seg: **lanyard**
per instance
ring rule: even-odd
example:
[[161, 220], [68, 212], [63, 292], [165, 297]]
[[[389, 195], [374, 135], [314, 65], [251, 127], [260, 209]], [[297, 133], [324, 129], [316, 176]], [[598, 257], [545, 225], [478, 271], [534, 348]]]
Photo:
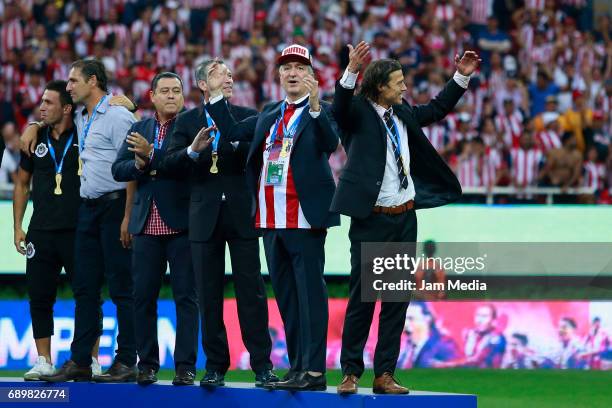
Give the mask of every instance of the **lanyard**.
[[49, 152], [53, 160], [54, 166], [55, 166], [56, 174], [61, 174], [63, 166], [64, 160], [69, 149], [71, 147], [74, 134], [74, 132], [72, 133], [66, 142], [62, 156], [59, 165], [57, 161], [54, 148], [51, 143], [50, 138], [50, 129], [48, 126], [47, 131], [47, 143]]
[[[213, 152], [217, 152], [217, 148], [219, 141], [219, 136], [220, 132], [217, 130], [210, 133], [209, 137], [214, 137], [212, 144], [212, 150]], [[215, 123], [211, 116], [209, 115], [208, 111], [204, 108], [205, 115], [206, 117], [207, 127], [211, 127], [211, 126], [215, 125]]]
[[81, 154], [84, 149], [85, 145], [85, 140], [88, 134], [90, 127], [94, 120], [98, 109], [102, 103], [103, 103], [106, 98], [107, 95], [104, 95], [99, 102], [98, 102], [90, 116], [89, 119], [85, 125], [85, 120], [83, 120], [84, 124], [83, 136], [80, 142], [79, 147], [79, 151]]
[[162, 147], [163, 143], [163, 141], [160, 143], [159, 139], [160, 127], [159, 123], [156, 121], [155, 131], [154, 144], [154, 149], [159, 149]]
[[273, 146], [275, 142], [276, 137], [279, 125], [282, 123], [283, 134], [283, 138], [287, 138], [291, 139], [295, 135], [298, 126], [304, 113], [309, 106], [309, 104], [306, 104], [303, 109], [299, 116], [294, 122], [288, 130], [287, 129], [284, 123], [284, 115], [287, 103], [283, 103], [281, 107], [281, 111], [280, 116], [277, 120], [273, 131], [271, 135], [270, 145]]

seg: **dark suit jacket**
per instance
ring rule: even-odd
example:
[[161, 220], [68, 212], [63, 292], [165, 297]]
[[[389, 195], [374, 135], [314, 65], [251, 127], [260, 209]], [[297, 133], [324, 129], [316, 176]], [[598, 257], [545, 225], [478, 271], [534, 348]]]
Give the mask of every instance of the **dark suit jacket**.
[[[215, 116], [211, 114], [221, 132], [218, 144], [218, 157], [217, 166], [219, 171], [216, 175], [209, 172], [212, 162], [212, 145], [202, 152], [196, 162], [187, 156], [187, 149], [201, 128], [207, 125], [203, 104], [178, 116], [173, 132], [168, 139], [168, 153], [164, 158], [161, 166], [175, 175], [189, 180], [191, 187], [191, 197], [189, 209], [189, 238], [193, 241], [207, 241], [211, 237], [217, 222], [223, 194], [226, 198], [226, 202], [234, 218], [235, 224], [242, 238], [256, 238], [258, 234], [249, 216], [250, 210], [250, 201], [245, 178], [245, 163], [250, 144], [246, 141], [239, 142], [236, 149], [231, 145], [226, 126], [222, 126]], [[256, 110], [227, 103], [219, 102], [233, 113], [231, 114], [240, 120], [256, 114]]]
[[[381, 188], [386, 161], [387, 134], [382, 120], [368, 100], [361, 95], [353, 96], [354, 89], [345, 89], [337, 82], [332, 111], [342, 131], [341, 136], [343, 145], [347, 154], [347, 163], [340, 177], [338, 187], [331, 206], [332, 211], [362, 219], [367, 217], [372, 211]], [[407, 127], [410, 158], [410, 175], [414, 183], [416, 195], [414, 200], [416, 209], [437, 207], [456, 201], [462, 195], [460, 184], [452, 171], [438, 154], [424, 134], [421, 128], [442, 119], [451, 111], [465, 91], [452, 79], [439, 94], [426, 105], [411, 106], [405, 102], [393, 106], [394, 112]]]
[[[176, 119], [169, 127], [164, 141], [160, 149], [155, 149], [151, 165], [144, 171], [139, 171], [135, 166], [134, 153], [128, 150], [128, 143], [124, 142], [112, 167], [113, 177], [118, 181], [138, 181], [128, 229], [131, 234], [140, 234], [144, 228], [151, 206], [151, 201], [155, 201], [161, 217], [168, 226], [175, 229], [186, 230], [188, 225], [189, 185], [185, 180], [174, 179], [171, 173], [160, 166], [168, 147], [168, 137], [176, 123]], [[138, 132], [150, 142], [154, 143], [156, 122], [154, 118], [148, 118], [133, 124], [128, 132]]]
[[[315, 120], [305, 111], [295, 133], [293, 148], [290, 158], [290, 163], [297, 193], [305, 218], [313, 228], [325, 228], [341, 224], [339, 215], [328, 212], [335, 189], [335, 185], [328, 161], [330, 154], [336, 150], [339, 142], [337, 127], [330, 111], [330, 104], [322, 102], [320, 115]], [[263, 165], [263, 152], [265, 140], [275, 120], [279, 117], [283, 101], [267, 105], [258, 116], [239, 122], [222, 103], [209, 104], [209, 112], [223, 132], [230, 132], [232, 139], [250, 141], [251, 143], [247, 161], [247, 181], [251, 194], [250, 200], [251, 206], [250, 213], [253, 218], [255, 215], [258, 184]]]

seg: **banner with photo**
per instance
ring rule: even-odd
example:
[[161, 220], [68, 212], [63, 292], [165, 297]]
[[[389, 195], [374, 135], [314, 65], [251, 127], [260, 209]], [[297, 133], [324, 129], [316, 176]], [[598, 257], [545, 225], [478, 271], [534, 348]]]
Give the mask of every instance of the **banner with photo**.
[[[612, 302], [586, 301], [437, 301], [437, 302], [411, 302], [406, 318], [398, 365], [398, 369], [465, 367], [515, 369], [577, 369], [612, 370]], [[36, 357], [28, 301], [0, 301], [0, 369], [23, 370], [32, 365]], [[74, 332], [74, 301], [59, 301], [55, 306], [55, 333], [52, 340], [52, 357], [57, 366], [70, 357], [70, 342]], [[158, 333], [160, 345], [160, 361], [162, 368], [174, 369], [173, 355], [176, 332], [176, 316], [173, 302], [169, 300], [159, 301]], [[230, 346], [231, 369], [249, 369], [249, 354], [242, 343], [235, 299], [225, 299], [224, 314]], [[341, 335], [347, 299], [330, 299], [327, 357], [327, 368], [340, 368]], [[272, 361], [276, 368], [288, 368], [283, 324], [274, 299], [269, 299], [269, 324], [272, 341]], [[117, 324], [114, 305], [107, 301], [103, 307], [104, 317], [100, 348], [100, 362], [104, 367], [111, 364], [116, 346]], [[364, 354], [366, 366], [371, 368], [376, 342], [379, 306], [377, 304], [374, 320]], [[205, 357], [200, 348], [197, 365], [200, 370], [204, 365]]]

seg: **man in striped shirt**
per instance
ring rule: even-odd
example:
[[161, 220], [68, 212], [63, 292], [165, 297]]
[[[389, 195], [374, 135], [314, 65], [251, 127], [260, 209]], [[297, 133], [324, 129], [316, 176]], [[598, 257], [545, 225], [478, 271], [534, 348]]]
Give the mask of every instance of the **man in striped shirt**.
[[329, 155], [336, 150], [340, 140], [327, 103], [319, 102], [318, 83], [314, 78], [310, 54], [307, 48], [297, 45], [292, 45], [284, 49], [278, 61], [281, 84], [287, 95], [285, 100], [267, 105], [261, 114], [237, 123], [221, 99], [220, 91], [211, 87], [211, 97], [207, 108], [222, 134], [231, 136], [232, 140], [251, 141], [247, 162], [247, 180], [254, 201], [253, 212], [256, 227], [262, 230], [268, 268], [282, 319], [285, 327], [289, 360], [291, 369], [283, 381], [268, 385], [273, 389], [296, 390], [326, 390], [325, 366], [328, 319], [327, 293], [323, 275], [325, 257], [324, 246], [328, 227], [339, 225], [339, 215], [330, 213], [329, 208], [336, 188], [328, 161]]

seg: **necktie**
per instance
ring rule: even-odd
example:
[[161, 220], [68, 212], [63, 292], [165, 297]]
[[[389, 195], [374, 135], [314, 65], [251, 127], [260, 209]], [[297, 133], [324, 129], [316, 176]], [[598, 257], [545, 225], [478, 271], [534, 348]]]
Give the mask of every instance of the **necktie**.
[[286, 106], [283, 117], [283, 125], [285, 126], [279, 126], [278, 129], [277, 133], [277, 137], [275, 141], [275, 144], [282, 144], [282, 143], [284, 136], [283, 131], [283, 127], [286, 128], [291, 118], [295, 112], [296, 108], [296, 104], [291, 104], [287, 103]]
[[404, 166], [402, 157], [400, 153], [400, 147], [395, 141], [399, 141], [399, 136], [393, 122], [391, 115], [391, 111], [388, 110], [384, 113], [383, 118], [387, 127], [393, 134], [394, 138], [391, 138], [394, 154], [398, 169], [398, 175], [400, 180], [400, 184], [403, 189], [408, 189], [408, 181], [407, 176], [404, 170]]

